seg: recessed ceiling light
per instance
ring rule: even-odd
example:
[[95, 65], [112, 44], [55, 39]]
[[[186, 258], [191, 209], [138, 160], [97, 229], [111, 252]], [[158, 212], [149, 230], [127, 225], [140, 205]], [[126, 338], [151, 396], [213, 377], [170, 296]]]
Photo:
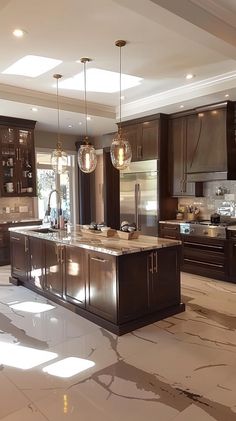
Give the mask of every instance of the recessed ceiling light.
[[190, 73], [189, 73], [185, 75], [185, 78], [188, 80], [190, 80], [194, 78], [196, 76], [194, 74]]
[[15, 30], [12, 32], [14, 36], [18, 38], [22, 38], [26, 33], [26, 31], [19, 28], [15, 28], [17, 29], [13, 29]]
[[125, 96], [123, 95], [119, 98], [122, 100], [126, 99], [125, 98]]
[[68, 126], [68, 128], [72, 128], [73, 127], [70, 123]]
[[23, 57], [10, 66], [2, 72], [4, 74], [19, 75], [31, 77], [36, 77], [54, 68], [59, 65], [63, 61], [50, 58], [32, 55], [28, 55]]
[[87, 116], [87, 121], [91, 121], [91, 117], [89, 116]]
[[184, 105], [181, 104], [179, 108], [184, 108]]
[[229, 96], [229, 94], [225, 94], [225, 97], [228, 98]]
[[38, 108], [34, 107], [33, 108], [32, 106], [31, 111], [36, 112], [38, 111]]
[[[119, 91], [119, 80], [120, 74], [115, 72], [95, 68], [87, 69], [87, 91], [94, 92], [114, 93]], [[81, 92], [84, 88], [84, 76], [83, 72], [82, 72], [72, 77], [64, 80], [60, 83], [60, 87], [63, 89], [80, 90]], [[138, 85], [142, 82], [142, 78], [125, 74], [122, 74], [122, 91], [127, 89]]]
[[82, 122], [77, 123], [80, 125], [82, 125]]

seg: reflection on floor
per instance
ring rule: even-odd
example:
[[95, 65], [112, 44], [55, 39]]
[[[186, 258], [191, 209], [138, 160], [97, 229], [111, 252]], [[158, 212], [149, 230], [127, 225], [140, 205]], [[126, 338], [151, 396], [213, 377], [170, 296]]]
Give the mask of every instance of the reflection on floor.
[[[221, 282], [186, 274], [182, 274], [182, 287], [183, 299], [187, 304], [186, 312], [135, 331], [122, 337], [118, 337], [65, 309], [22, 287], [7, 285], [6, 280], [7, 269], [3, 268], [0, 272], [0, 382], [1, 397], [0, 414], [1, 421], [59, 421], [67, 419], [71, 421], [119, 421], [158, 421], [236, 421], [236, 285]], [[50, 306], [40, 306], [41, 302]], [[34, 302], [37, 306], [34, 313]], [[2, 273], [5, 277], [4, 283]]]

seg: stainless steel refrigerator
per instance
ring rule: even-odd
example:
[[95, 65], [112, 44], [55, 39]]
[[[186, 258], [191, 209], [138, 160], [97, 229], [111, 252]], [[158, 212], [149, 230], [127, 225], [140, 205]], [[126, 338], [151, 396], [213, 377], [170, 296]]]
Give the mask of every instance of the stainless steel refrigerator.
[[159, 165], [159, 160], [147, 160], [149, 161], [132, 162], [127, 170], [120, 171], [120, 222], [127, 221], [130, 223], [135, 222], [138, 230], [145, 235], [157, 236], [159, 208], [159, 175], [158, 171]]

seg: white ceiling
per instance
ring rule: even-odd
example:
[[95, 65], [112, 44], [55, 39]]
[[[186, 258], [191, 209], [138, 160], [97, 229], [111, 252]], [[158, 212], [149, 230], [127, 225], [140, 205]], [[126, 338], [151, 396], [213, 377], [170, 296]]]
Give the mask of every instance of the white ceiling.
[[[122, 72], [143, 78], [141, 85], [124, 91], [125, 98], [122, 102], [122, 117], [127, 120], [139, 116], [162, 112], [170, 113], [180, 111], [180, 105], [184, 105], [185, 109], [225, 100], [225, 93], [230, 94], [229, 99], [236, 100], [236, 0], [228, 0], [75, 0], [0, 0], [0, 41], [1, 47], [0, 66], [0, 114], [37, 120], [36, 130], [57, 131], [56, 91], [53, 73], [61, 73], [65, 79], [83, 70], [82, 64], [75, 61], [84, 56], [92, 58], [90, 66], [119, 72], [119, 50], [114, 44], [117, 39], [125, 39], [128, 43], [122, 50]], [[87, 92], [88, 112], [91, 118], [88, 124], [89, 135], [98, 135], [116, 130], [115, 119], [118, 110], [119, 94], [106, 94]], [[79, 91], [65, 90], [59, 88], [61, 132], [79, 135], [84, 133], [84, 93]], [[1, 72], [17, 60], [28, 54], [38, 55], [63, 60], [61, 64], [54, 69], [36, 78], [3, 74]], [[20, 27], [27, 32], [23, 40], [13, 37], [12, 30]], [[197, 76], [191, 81], [186, 81], [184, 75], [191, 72]], [[37, 106], [38, 113], [31, 112], [32, 106]]]

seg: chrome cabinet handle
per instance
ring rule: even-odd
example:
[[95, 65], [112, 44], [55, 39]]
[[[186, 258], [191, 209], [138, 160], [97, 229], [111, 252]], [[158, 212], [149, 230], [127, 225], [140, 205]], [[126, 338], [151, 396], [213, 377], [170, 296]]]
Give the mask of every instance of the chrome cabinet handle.
[[216, 267], [221, 268], [225, 267], [223, 266], [225, 265], [211, 263], [202, 261], [196, 260], [185, 258], [184, 257], [184, 261], [194, 263], [198, 263], [208, 266]]

